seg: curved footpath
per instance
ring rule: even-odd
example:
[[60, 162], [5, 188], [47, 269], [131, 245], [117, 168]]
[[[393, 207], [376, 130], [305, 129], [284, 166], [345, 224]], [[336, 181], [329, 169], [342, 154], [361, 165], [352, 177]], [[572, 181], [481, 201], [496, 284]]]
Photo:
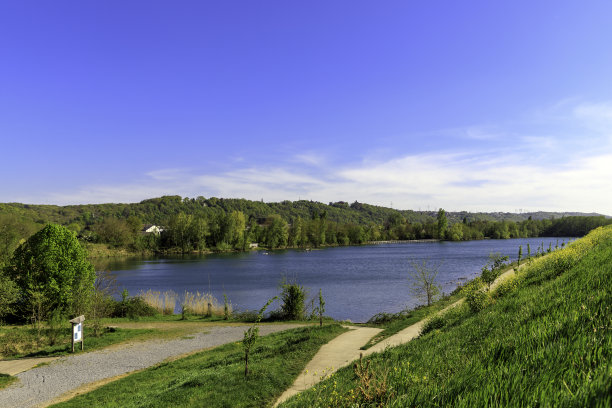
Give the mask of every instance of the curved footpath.
[[[0, 407], [24, 408], [29, 407], [43, 407], [57, 401], [64, 394], [72, 392], [85, 385], [150, 367], [167, 359], [228, 343], [242, 340], [246, 326], [206, 326], [203, 332], [191, 334], [186, 338], [162, 341], [158, 340], [132, 343], [107, 349], [62, 357], [46, 365], [34, 368], [16, 375], [19, 381], [0, 391]], [[260, 334], [263, 335], [288, 329], [303, 326], [299, 324], [281, 324], [279, 325], [260, 325]]]
[[[284, 392], [275, 403], [274, 408], [294, 395], [315, 385], [332, 374], [340, 368], [348, 365], [359, 358], [361, 353], [364, 356], [383, 351], [388, 347], [394, 347], [408, 342], [417, 337], [426, 321], [432, 317], [428, 317], [375, 344], [367, 350], [360, 350], [370, 339], [379, 333], [382, 329], [363, 327], [350, 327], [352, 330], [337, 337], [322, 347], [309, 363], [291, 387]], [[514, 268], [510, 268], [498, 277], [491, 286], [492, 290], [509, 276], [514, 274]], [[463, 298], [433, 315], [441, 314], [463, 303]]]

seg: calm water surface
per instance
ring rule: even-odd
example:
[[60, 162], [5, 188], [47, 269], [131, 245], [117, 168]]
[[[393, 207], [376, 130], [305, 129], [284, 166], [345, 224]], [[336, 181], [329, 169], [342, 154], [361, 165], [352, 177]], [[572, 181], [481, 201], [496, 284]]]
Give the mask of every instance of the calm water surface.
[[[126, 288], [132, 296], [143, 290], [167, 291], [172, 290], [180, 294], [186, 291], [212, 292], [217, 299], [222, 300], [225, 292], [236, 309], [258, 310], [269, 298], [279, 294], [279, 283], [283, 276], [294, 279], [309, 289], [311, 296], [316, 296], [320, 287], [326, 302], [326, 314], [338, 319], [350, 319], [357, 322], [367, 321], [371, 316], [379, 312], [396, 312], [419, 303], [410, 296], [407, 278], [412, 262], [440, 263], [438, 279], [444, 293], [449, 293], [461, 283], [479, 275], [481, 269], [487, 262], [489, 253], [499, 252], [516, 260], [519, 245], [523, 245], [523, 256], [527, 256], [527, 243], [531, 245], [532, 254], [543, 241], [544, 246], [566, 243], [572, 238], [530, 238], [528, 239], [489, 240], [458, 242], [384, 244], [352, 247], [341, 247], [310, 251], [292, 250], [257, 252], [123, 260], [111, 262], [103, 266], [115, 273], [121, 289]], [[280, 307], [276, 302], [272, 308]]]

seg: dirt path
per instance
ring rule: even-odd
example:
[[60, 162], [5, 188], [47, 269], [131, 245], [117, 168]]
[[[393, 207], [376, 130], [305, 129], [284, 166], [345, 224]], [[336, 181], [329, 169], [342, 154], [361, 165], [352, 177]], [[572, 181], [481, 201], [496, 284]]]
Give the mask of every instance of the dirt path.
[[[131, 343], [91, 352], [61, 357], [45, 365], [21, 372], [16, 375], [19, 381], [0, 391], [0, 407], [24, 408], [28, 407], [43, 407], [60, 399], [62, 395], [74, 396], [79, 391], [89, 391], [96, 387], [105, 383], [108, 378], [113, 379], [154, 365], [163, 361], [194, 352], [241, 340], [247, 326], [208, 326], [201, 332], [177, 339], [167, 340], [155, 340]], [[281, 325], [260, 325], [260, 333], [263, 335], [292, 328], [303, 326], [299, 324], [285, 324]]]
[[307, 365], [291, 387], [285, 391], [277, 401], [274, 406], [276, 406], [292, 396], [313, 386], [342, 367], [346, 366], [359, 357], [360, 347], [367, 343], [368, 340], [382, 331], [382, 329], [373, 328], [353, 327], [347, 327], [351, 330], [340, 335], [321, 347], [321, 348], [313, 358]]
[[[322, 347], [289, 389], [284, 392], [274, 405], [275, 407], [292, 396], [315, 385], [332, 374], [340, 368], [348, 365], [360, 357], [360, 353], [364, 356], [383, 351], [388, 347], [394, 347], [408, 342], [419, 336], [421, 329], [429, 317], [414, 324], [383, 340], [366, 350], [360, 350], [370, 339], [382, 331], [382, 329], [370, 328], [356, 328], [337, 337]], [[509, 268], [498, 277], [491, 286], [492, 290], [514, 273], [514, 268]], [[462, 298], [433, 315], [443, 314], [449, 310], [462, 304], [466, 300]]]
[[44, 357], [40, 358], [25, 358], [13, 360], [6, 360], [0, 361], [0, 373], [7, 374], [13, 376], [17, 374], [31, 369], [39, 365], [47, 364], [55, 360], [60, 357]]

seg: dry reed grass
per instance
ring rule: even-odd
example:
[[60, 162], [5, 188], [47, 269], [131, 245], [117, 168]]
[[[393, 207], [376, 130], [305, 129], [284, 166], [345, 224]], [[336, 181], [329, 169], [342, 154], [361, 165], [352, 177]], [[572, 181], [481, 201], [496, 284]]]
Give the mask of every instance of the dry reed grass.
[[146, 303], [157, 310], [161, 314], [165, 315], [169, 315], [174, 314], [175, 309], [178, 297], [176, 293], [172, 291], [164, 291], [166, 292], [148, 290], [147, 292], [142, 291], [138, 294]]
[[[224, 316], [224, 304], [220, 304], [216, 298], [211, 294], [207, 293], [193, 292], [186, 291], [183, 296], [183, 301], [182, 303], [187, 309], [190, 314], [205, 316], [207, 315]], [[232, 306], [230, 302], [228, 305], [230, 315], [232, 311]], [[210, 312], [208, 306], [210, 303]]]

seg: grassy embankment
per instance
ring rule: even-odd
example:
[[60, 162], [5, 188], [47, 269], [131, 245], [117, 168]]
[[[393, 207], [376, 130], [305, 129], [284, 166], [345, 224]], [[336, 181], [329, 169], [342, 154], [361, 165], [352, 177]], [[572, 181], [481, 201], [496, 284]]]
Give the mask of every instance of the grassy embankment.
[[465, 294], [458, 292], [443, 298], [433, 303], [429, 306], [423, 306], [393, 314], [381, 314], [374, 317], [366, 326], [381, 328], [384, 330], [373, 338], [365, 345], [361, 349], [365, 350], [402, 330], [407, 327], [412, 325], [438, 312], [462, 298]]
[[334, 324], [321, 327], [312, 326], [290, 330], [265, 336], [259, 339], [249, 358], [249, 377], [244, 379], [244, 352], [241, 343], [233, 343], [171, 362], [163, 363], [146, 370], [108, 384], [98, 389], [53, 406], [62, 408], [87, 406], [104, 407], [141, 407], [145, 406], [172, 407], [258, 407], [271, 406], [284, 390], [288, 388], [321, 346], [346, 330], [339, 325]]
[[[365, 345], [361, 349], [365, 350], [408, 327], [440, 312], [444, 309], [465, 297], [469, 290], [476, 286], [483, 285], [482, 280], [478, 277], [457, 288], [450, 294], [434, 302], [429, 306], [419, 306], [411, 310], [402, 311], [394, 314], [382, 313], [374, 316], [365, 326], [382, 328], [384, 330], [373, 338]], [[499, 272], [500, 276], [518, 267], [517, 261], [504, 266]]]
[[415, 406], [586, 406], [612, 407], [612, 309], [612, 226], [598, 229], [564, 249], [534, 260], [513, 278], [499, 286], [493, 294], [482, 298], [484, 308], [476, 312], [471, 309], [469, 302], [448, 312], [441, 318], [436, 318], [436, 328], [409, 343], [369, 357], [360, 365], [343, 369], [315, 387], [286, 402], [285, 407], [323, 407], [368, 405], [396, 407]]

